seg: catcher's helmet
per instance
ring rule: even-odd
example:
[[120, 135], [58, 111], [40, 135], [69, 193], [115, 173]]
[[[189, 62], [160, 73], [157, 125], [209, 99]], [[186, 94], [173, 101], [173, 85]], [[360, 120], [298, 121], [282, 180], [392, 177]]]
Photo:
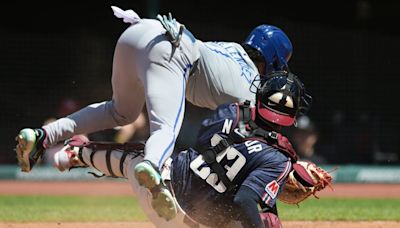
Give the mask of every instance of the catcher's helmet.
[[271, 122], [278, 125], [285, 126], [291, 126], [295, 121], [296, 116], [299, 114], [304, 114], [308, 110], [312, 100], [310, 95], [306, 94], [304, 85], [297, 76], [292, 73], [284, 71], [278, 71], [266, 75], [266, 80], [261, 87], [257, 89], [256, 98], [256, 119], [265, 122]]
[[282, 30], [277, 27], [270, 25], [262, 24], [253, 29], [243, 43], [257, 50], [261, 53], [264, 58], [266, 65], [266, 73], [273, 72], [271, 71], [287, 70], [287, 64], [292, 54], [293, 48], [291, 42], [287, 36]]

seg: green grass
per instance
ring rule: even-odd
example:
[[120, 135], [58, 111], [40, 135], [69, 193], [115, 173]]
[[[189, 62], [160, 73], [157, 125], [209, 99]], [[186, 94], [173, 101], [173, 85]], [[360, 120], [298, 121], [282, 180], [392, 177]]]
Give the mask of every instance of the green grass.
[[148, 219], [140, 208], [136, 199], [128, 196], [120, 197], [112, 197], [64, 196], [0, 196], [0, 221], [5, 222], [29, 222], [34, 221], [61, 222], [68, 222], [79, 221], [83, 222], [96, 221], [144, 221]]
[[[0, 196], [0, 222], [63, 222], [120, 221], [146, 221], [147, 218], [139, 207], [136, 199], [128, 196], [115, 197], [113, 196], [108, 197], [66, 196]], [[400, 199], [347, 199], [325, 198], [318, 200], [312, 198], [302, 203], [299, 207], [278, 202], [278, 206], [281, 219], [287, 221], [291, 220], [328, 221], [364, 221], [383, 220], [400, 221]]]
[[286, 221], [291, 220], [328, 221], [396, 221], [400, 221], [400, 199], [351, 199], [329, 198], [317, 199], [311, 198], [299, 204], [299, 207], [282, 203], [278, 201], [278, 208], [281, 218]]

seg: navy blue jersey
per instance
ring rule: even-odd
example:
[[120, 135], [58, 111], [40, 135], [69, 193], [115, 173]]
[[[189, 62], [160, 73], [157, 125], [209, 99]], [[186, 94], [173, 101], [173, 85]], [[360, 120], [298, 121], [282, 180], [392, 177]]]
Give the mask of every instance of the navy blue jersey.
[[211, 144], [211, 139], [213, 135], [217, 134], [224, 137], [233, 131], [237, 127], [239, 120], [239, 107], [237, 103], [230, 104], [225, 104], [220, 106], [213, 112], [211, 117], [203, 121], [199, 132], [196, 144], [196, 148], [208, 148]]
[[[177, 200], [184, 211], [195, 220], [206, 225], [213, 226], [221, 224], [225, 224], [233, 219], [237, 219], [238, 214], [233, 203], [233, 195], [228, 193], [226, 187], [218, 178], [217, 174], [213, 172], [204, 160], [201, 154], [193, 148], [179, 154], [173, 159], [171, 181]], [[268, 205], [274, 206], [278, 193], [285, 181], [287, 176], [291, 169], [291, 161], [285, 154], [281, 153], [278, 149], [267, 144], [262, 140], [257, 140], [253, 138], [231, 146], [218, 155], [217, 160], [225, 169], [227, 177], [231, 180], [234, 185], [241, 186], [246, 186], [253, 190], [259, 197], [259, 203], [264, 202]], [[214, 114], [211, 118], [203, 122], [203, 128], [199, 135], [199, 144], [209, 145], [214, 132], [223, 136], [234, 130], [236, 126], [235, 122], [237, 119], [237, 104], [221, 106]]]

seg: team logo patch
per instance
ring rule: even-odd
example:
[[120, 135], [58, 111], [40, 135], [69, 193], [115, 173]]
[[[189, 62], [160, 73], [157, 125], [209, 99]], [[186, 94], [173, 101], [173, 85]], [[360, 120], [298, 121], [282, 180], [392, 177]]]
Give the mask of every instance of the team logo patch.
[[265, 190], [271, 198], [275, 199], [277, 195], [280, 187], [278, 183], [274, 180], [267, 184], [267, 187], [266, 185]]

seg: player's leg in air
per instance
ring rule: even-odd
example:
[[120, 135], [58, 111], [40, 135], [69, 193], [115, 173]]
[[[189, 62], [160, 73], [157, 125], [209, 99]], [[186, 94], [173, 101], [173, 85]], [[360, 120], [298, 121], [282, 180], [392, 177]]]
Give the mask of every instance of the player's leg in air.
[[[176, 139], [182, 124], [185, 110], [185, 98], [186, 84], [189, 74], [194, 62], [198, 57], [197, 45], [194, 39], [187, 35], [182, 35], [178, 47], [173, 44], [166, 34], [166, 30], [159, 21], [151, 20], [143, 20], [137, 24], [127, 29], [121, 36], [120, 41], [136, 48], [136, 52], [138, 57], [138, 74], [143, 83], [146, 96], [146, 106], [150, 124], [150, 130], [151, 134], [145, 145], [145, 154], [144, 161], [136, 165], [134, 169], [134, 175], [140, 185], [148, 189], [153, 195], [153, 200], [164, 201], [153, 205], [163, 218], [170, 219], [176, 215], [176, 208], [171, 194], [160, 175], [160, 171], [165, 161], [169, 158], [173, 151]], [[137, 38], [137, 34], [142, 34], [140, 39]]]
[[112, 79], [113, 96], [112, 100], [90, 105], [68, 116], [59, 119], [51, 123], [36, 129], [26, 128], [21, 130], [15, 139], [19, 142], [16, 147], [17, 158], [22, 171], [27, 172], [31, 171], [34, 165], [43, 154], [46, 148], [50, 147], [61, 141], [71, 137], [76, 134], [84, 134], [128, 124], [135, 120], [141, 111], [144, 104], [144, 91], [142, 83], [135, 75], [136, 70], [134, 65], [131, 61], [134, 57], [124, 45], [117, 45], [114, 56]]
[[198, 54], [191, 51], [195, 49], [195, 41], [190, 37], [186, 36], [181, 40], [179, 48], [175, 47], [165, 35], [165, 30], [159, 21], [144, 19], [131, 26], [123, 32], [117, 43], [114, 55], [112, 80], [113, 92], [113, 99], [110, 101], [91, 105], [71, 115], [37, 129], [23, 129], [17, 136], [18, 144], [16, 150], [18, 160], [22, 171], [29, 172], [47, 147], [78, 134], [85, 134], [128, 124], [134, 121], [141, 111], [146, 100], [151, 135], [145, 146], [145, 161], [138, 164], [135, 170], [135, 176], [141, 184], [153, 193], [153, 201], [164, 202], [157, 204], [153, 204], [161, 217], [168, 219], [174, 218], [177, 210], [171, 194], [162, 181], [159, 170], [163, 164], [173, 151], [174, 144], [183, 120], [186, 82], [190, 69]]

